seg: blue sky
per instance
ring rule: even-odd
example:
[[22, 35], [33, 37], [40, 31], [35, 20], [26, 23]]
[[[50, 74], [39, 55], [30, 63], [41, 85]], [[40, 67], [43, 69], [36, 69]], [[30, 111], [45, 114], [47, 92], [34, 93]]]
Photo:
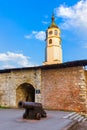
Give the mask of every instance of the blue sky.
[[45, 58], [45, 46], [46, 44], [44, 38], [45, 40], [45, 32], [51, 22], [51, 17], [53, 12], [54, 12], [56, 24], [58, 25], [61, 30], [62, 45], [63, 51], [63, 62], [78, 60], [87, 59], [87, 0], [75, 0], [71, 1], [67, 0], [49, 0], [51, 1], [43, 0], [44, 1], [38, 0], [30, 0], [32, 1], [26, 0], [0, 0], [0, 67], [1, 69], [5, 68], [24, 67], [35, 65], [41, 65]]

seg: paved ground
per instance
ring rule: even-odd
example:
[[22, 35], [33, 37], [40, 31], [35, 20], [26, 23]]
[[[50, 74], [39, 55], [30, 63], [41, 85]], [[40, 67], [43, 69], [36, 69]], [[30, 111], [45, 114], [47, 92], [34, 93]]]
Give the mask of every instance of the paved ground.
[[75, 130], [87, 130], [87, 121], [84, 122], [80, 123], [79, 124], [79, 125], [77, 129]]
[[[85, 117], [79, 113], [73, 112], [72, 112], [68, 114], [63, 118], [67, 119], [71, 119], [73, 121], [76, 121], [77, 126], [76, 126], [74, 130], [87, 130], [87, 117]], [[75, 122], [73, 122], [73, 123], [74, 123]], [[75, 126], [75, 125], [74, 124], [74, 126]], [[70, 130], [71, 130], [71, 129], [70, 128]]]
[[22, 116], [24, 112], [24, 110], [10, 109], [0, 109], [0, 130], [62, 130], [62, 128], [63, 128], [72, 122], [68, 119], [65, 119], [62, 117], [68, 114], [68, 112], [56, 111], [47, 111], [47, 116], [48, 114], [47, 118], [43, 118], [40, 120], [24, 120], [23, 121]]

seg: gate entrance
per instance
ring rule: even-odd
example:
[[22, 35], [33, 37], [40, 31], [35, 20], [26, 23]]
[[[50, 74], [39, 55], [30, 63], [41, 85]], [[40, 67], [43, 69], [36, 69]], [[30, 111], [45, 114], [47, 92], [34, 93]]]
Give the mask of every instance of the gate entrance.
[[16, 104], [17, 102], [17, 105], [20, 100], [24, 101], [35, 102], [35, 89], [34, 88], [31, 84], [25, 83], [21, 84], [16, 90]]

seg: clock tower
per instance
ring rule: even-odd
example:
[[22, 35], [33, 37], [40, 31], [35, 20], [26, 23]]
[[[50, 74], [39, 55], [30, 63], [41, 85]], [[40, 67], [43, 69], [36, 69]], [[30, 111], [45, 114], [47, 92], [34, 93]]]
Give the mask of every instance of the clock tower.
[[51, 64], [55, 64], [62, 63], [62, 51], [61, 44], [60, 31], [59, 27], [56, 25], [54, 15], [52, 15], [52, 21], [46, 32], [46, 42], [45, 57], [45, 63], [44, 61], [43, 65]]

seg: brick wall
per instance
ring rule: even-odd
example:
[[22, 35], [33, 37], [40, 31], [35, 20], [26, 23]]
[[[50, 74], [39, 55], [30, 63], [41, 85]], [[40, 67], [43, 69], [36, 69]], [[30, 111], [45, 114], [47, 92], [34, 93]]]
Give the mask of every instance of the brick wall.
[[85, 72], [85, 76], [86, 84], [86, 114], [87, 112], [87, 70], [83, 71]]
[[84, 95], [83, 87], [84, 89], [86, 86], [86, 84], [84, 82], [84, 71], [82, 67], [68, 67], [70, 68], [52, 69], [43, 69], [42, 72], [42, 102], [45, 108], [48, 109], [66, 110], [75, 111], [85, 111], [86, 107], [85, 109], [86, 104], [85, 103], [86, 97], [82, 96]]

